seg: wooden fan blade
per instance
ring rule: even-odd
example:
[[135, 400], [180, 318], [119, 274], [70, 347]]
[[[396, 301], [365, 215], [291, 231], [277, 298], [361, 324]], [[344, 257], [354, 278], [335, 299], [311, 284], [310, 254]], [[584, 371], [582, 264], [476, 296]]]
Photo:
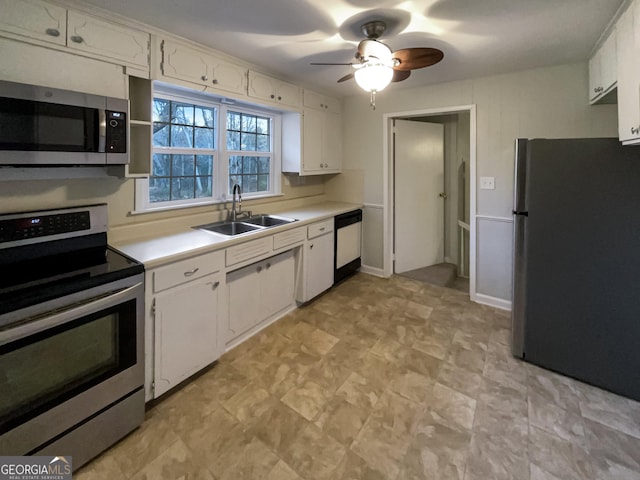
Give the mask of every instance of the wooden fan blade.
[[348, 80], [354, 77], [354, 75], [355, 74], [351, 73], [340, 78], [337, 82], [338, 83], [340, 83]]
[[391, 82], [398, 82], [402, 81], [406, 79], [411, 75], [411, 71], [409, 70], [394, 70], [393, 76]]
[[334, 65], [347, 66], [351, 66], [354, 64], [352, 63], [324, 63], [312, 62], [314, 63], [310, 63], [310, 65], [333, 66]]
[[442, 51], [434, 48], [408, 48], [395, 51], [393, 54], [393, 58], [399, 60], [400, 63], [394, 67], [394, 69], [404, 71], [422, 68], [433, 65], [439, 62], [443, 59], [444, 55]]

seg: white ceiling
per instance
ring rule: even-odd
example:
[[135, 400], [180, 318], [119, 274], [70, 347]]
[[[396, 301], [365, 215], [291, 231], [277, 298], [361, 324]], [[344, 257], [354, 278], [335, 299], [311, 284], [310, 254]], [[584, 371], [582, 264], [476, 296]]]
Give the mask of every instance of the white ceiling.
[[444, 60], [437, 65], [414, 71], [409, 79], [387, 87], [394, 89], [437, 83], [537, 67], [587, 60], [594, 45], [624, 0], [423, 0], [419, 1], [371, 0], [134, 0], [82, 0], [89, 3], [163, 29], [269, 69], [304, 85], [313, 86], [338, 96], [351, 95], [359, 91], [353, 80], [339, 84], [335, 80], [352, 71], [350, 66], [310, 66], [309, 62], [350, 62], [361, 39], [360, 25], [367, 21], [381, 19], [387, 22], [387, 32], [380, 38], [394, 50], [411, 47], [435, 47], [444, 51]]

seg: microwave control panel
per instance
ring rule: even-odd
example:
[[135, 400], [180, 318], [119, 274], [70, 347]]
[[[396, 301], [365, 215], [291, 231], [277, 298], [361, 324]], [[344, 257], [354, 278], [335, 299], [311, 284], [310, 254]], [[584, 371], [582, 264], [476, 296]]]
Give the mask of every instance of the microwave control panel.
[[107, 120], [106, 143], [105, 149], [107, 153], [126, 153], [127, 134], [126, 123], [126, 112], [111, 111], [107, 110], [106, 113]]

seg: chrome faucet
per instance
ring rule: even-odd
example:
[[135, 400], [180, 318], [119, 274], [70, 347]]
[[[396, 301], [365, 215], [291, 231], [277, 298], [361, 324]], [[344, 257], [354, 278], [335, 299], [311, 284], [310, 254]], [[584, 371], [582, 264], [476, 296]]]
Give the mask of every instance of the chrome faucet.
[[[251, 211], [243, 212], [241, 211], [242, 205], [241, 189], [240, 185], [236, 183], [233, 187], [232, 193], [233, 193], [232, 207], [227, 216], [227, 221], [236, 221], [238, 216], [242, 215], [250, 217], [251, 215]], [[237, 194], [237, 201], [236, 198], [236, 192]], [[237, 209], [235, 208], [237, 204]]]

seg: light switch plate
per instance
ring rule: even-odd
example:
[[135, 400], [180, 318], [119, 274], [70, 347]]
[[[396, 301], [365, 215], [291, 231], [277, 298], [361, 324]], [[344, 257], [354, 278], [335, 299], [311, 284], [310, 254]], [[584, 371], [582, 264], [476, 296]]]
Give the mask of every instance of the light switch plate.
[[487, 189], [491, 190], [495, 189], [495, 177], [480, 177], [480, 189]]

